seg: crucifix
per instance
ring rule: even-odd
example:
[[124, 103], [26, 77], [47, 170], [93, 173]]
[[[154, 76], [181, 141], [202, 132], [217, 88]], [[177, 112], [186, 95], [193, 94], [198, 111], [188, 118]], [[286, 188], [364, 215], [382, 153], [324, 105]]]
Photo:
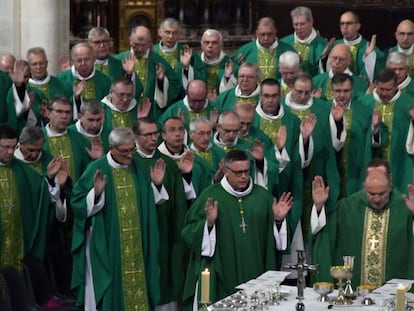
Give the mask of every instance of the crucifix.
[[373, 250], [374, 250], [379, 243], [380, 241], [374, 234], [369, 240], [370, 245], [370, 249]]
[[248, 226], [245, 222], [244, 215], [244, 211], [242, 205], [242, 199], [240, 198], [238, 198], [239, 208], [240, 209], [241, 221], [240, 227], [242, 228], [243, 233], [246, 233], [246, 227]]
[[297, 264], [291, 264], [289, 263], [284, 265], [284, 269], [291, 270], [296, 270], [298, 274], [297, 282], [297, 286], [298, 292], [296, 299], [300, 299], [297, 305], [297, 310], [304, 310], [304, 306], [302, 302], [304, 298], [304, 294], [305, 280], [304, 272], [309, 271], [316, 271], [318, 266], [316, 265], [306, 264], [305, 261], [305, 252], [302, 250], [297, 250]]

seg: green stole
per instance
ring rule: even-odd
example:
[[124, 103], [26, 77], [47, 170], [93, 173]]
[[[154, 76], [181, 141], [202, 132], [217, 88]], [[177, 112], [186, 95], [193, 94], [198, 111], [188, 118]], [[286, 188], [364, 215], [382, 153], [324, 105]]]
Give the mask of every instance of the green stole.
[[[84, 81], [86, 81], [85, 89], [83, 93], [82, 94], [82, 98], [85, 100], [89, 100], [96, 99], [95, 90], [95, 80], [96, 79], [92, 78]], [[74, 84], [77, 85], [82, 81], [75, 79]]]
[[381, 154], [381, 158], [383, 158], [389, 160], [390, 158], [390, 143], [392, 135], [393, 123], [395, 106], [395, 102], [385, 103], [380, 102], [376, 102], [375, 105], [375, 110], [379, 110], [381, 114], [382, 118], [382, 122], [388, 127], [388, 133], [389, 137], [388, 142], [384, 149], [382, 150]]
[[212, 148], [209, 149], [205, 151], [197, 150], [192, 150], [194, 153], [206, 161], [210, 166], [211, 167], [215, 167], [216, 163], [214, 163], [213, 159]]
[[303, 121], [303, 120], [308, 117], [311, 112], [311, 109], [303, 110], [299, 110], [291, 109], [291, 112], [295, 115], [301, 120], [299, 121]]
[[173, 51], [168, 52], [164, 51], [160, 48], [159, 53], [162, 57], [166, 59], [167, 61], [174, 70], [176, 70], [177, 66], [178, 53], [178, 49], [176, 49]]
[[207, 109], [204, 110], [200, 112], [195, 112], [188, 110], [188, 120], [187, 124], [189, 124], [194, 120], [200, 117], [207, 117], [205, 118], [209, 119], [209, 116], [207, 112]]
[[[146, 58], [140, 58], [135, 60], [134, 72], [139, 79], [142, 85], [143, 89], [143, 94], [145, 94], [147, 90], [148, 70], [148, 59]], [[141, 96], [137, 97], [138, 95], [139, 94], [135, 94], [137, 99], [138, 97], [142, 98], [142, 93]], [[141, 99], [139, 102], [141, 103]]]
[[32, 87], [40, 91], [48, 98], [50, 98], [50, 92], [49, 83], [42, 85], [32, 84], [28, 84]]
[[301, 62], [301, 63], [306, 62], [308, 61], [309, 57], [310, 49], [310, 45], [301, 43], [299, 42], [295, 42], [293, 47], [297, 52], [300, 58]]
[[349, 45], [349, 47], [351, 54], [351, 63], [349, 67], [352, 68], [352, 72], [357, 72], [354, 67], [357, 61], [357, 57], [359, 46], [361, 44], [357, 44], [353, 45]]
[[338, 167], [340, 179], [340, 198], [345, 197], [347, 192], [346, 189], [346, 183], [348, 179], [348, 171], [347, 169], [349, 157], [349, 146], [351, 130], [352, 118], [352, 110], [350, 109], [345, 109], [344, 114], [345, 119], [347, 120], [346, 124], [346, 128], [347, 136], [341, 151], [341, 159], [339, 163], [338, 161]]
[[43, 165], [41, 161], [40, 160], [38, 161], [29, 163], [25, 163], [28, 165], [36, 171], [41, 175], [45, 174], [44, 173], [43, 169]]
[[138, 209], [136, 197], [137, 191], [133, 178], [132, 173], [129, 169], [112, 169], [112, 173], [116, 190], [115, 192], [118, 215], [120, 239], [121, 266], [123, 267], [122, 275], [123, 283], [122, 281], [124, 304], [124, 310], [148, 310], [149, 303], [146, 286], [145, 269], [142, 242], [141, 229], [139, 217], [134, 217]]
[[216, 83], [218, 75], [219, 69], [219, 64], [215, 65], [208, 65], [206, 66], [207, 74], [207, 87], [209, 92], [217, 94], [218, 92], [218, 90], [216, 90]]
[[48, 141], [49, 147], [50, 152], [53, 157], [61, 156], [62, 157], [69, 162], [69, 174], [73, 182], [76, 182], [75, 166], [73, 157], [72, 148], [71, 142], [67, 133], [63, 135], [55, 137], [48, 137]]
[[16, 187], [16, 182], [14, 174], [11, 167], [9, 165], [5, 166], [0, 166], [0, 214], [1, 220], [0, 222], [3, 238], [1, 242], [0, 253], [0, 268], [9, 265], [20, 267], [24, 252], [23, 229], [21, 211], [19, 199]]
[[109, 76], [109, 62], [107, 65], [101, 64], [96, 64], [95, 62], [95, 69], [99, 71], [108, 76]]
[[281, 126], [282, 125], [281, 120], [269, 120], [262, 118], [259, 119], [260, 124], [259, 127], [268, 137], [272, 139], [275, 137]]
[[326, 100], [332, 100], [334, 99], [334, 95], [332, 89], [331, 80], [328, 76], [327, 84], [326, 82], [326, 87], [324, 91], [324, 93]]
[[288, 92], [289, 93], [291, 89], [290, 88], [287, 84], [281, 84], [281, 88], [283, 96], [284, 98]]
[[371, 208], [366, 208], [364, 226], [368, 230], [364, 230], [362, 240], [366, 243], [362, 243], [361, 258], [361, 284], [370, 284], [378, 286], [378, 287], [385, 283], [386, 253], [387, 248], [388, 226], [390, 213], [390, 209], [385, 209], [381, 211], [376, 211]]
[[409, 55], [407, 55], [409, 71], [411, 77], [412, 76], [414, 75], [414, 53], [413, 53]]
[[121, 127], [125, 127], [132, 128], [133, 125], [132, 122], [130, 114], [131, 111], [126, 111], [120, 112], [112, 110], [111, 114], [112, 118], [112, 128]]
[[260, 73], [259, 82], [261, 82], [266, 78], [271, 78], [276, 79], [277, 65], [276, 49], [263, 49], [259, 48], [258, 51], [258, 57], [257, 64], [260, 70]]

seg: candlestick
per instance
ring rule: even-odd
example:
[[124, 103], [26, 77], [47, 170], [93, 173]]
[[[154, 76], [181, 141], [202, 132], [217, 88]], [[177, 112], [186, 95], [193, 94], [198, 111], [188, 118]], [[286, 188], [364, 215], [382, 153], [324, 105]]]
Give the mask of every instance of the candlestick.
[[208, 269], [205, 269], [205, 270], [201, 272], [201, 296], [200, 303], [202, 304], [206, 304], [210, 302], [210, 273]]
[[399, 284], [396, 290], [396, 311], [404, 311], [405, 309], [405, 294], [406, 288], [401, 284]]

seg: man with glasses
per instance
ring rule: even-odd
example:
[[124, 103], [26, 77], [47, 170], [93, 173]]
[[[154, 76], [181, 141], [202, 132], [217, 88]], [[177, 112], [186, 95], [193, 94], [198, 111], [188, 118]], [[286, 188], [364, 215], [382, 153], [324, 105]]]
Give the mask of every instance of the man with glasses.
[[46, 183], [42, 176], [21, 161], [14, 158], [14, 153], [17, 143], [17, 134], [12, 128], [5, 124], [0, 124], [0, 203], [1, 207], [0, 212], [0, 227], [1, 231], [0, 248], [0, 267], [11, 266], [21, 267], [21, 262], [25, 255], [29, 254], [43, 261], [45, 253], [48, 224], [47, 225], [50, 201]]
[[112, 39], [109, 32], [106, 28], [100, 27], [93, 27], [88, 33], [88, 42], [92, 49], [95, 57], [95, 68], [111, 78], [111, 80], [118, 77], [124, 76], [124, 73], [121, 61], [110, 54], [113, 43]]
[[379, 71], [385, 67], [385, 55], [381, 50], [376, 47], [376, 35], [373, 35], [369, 43], [359, 32], [361, 26], [359, 17], [355, 12], [347, 11], [341, 15], [339, 24], [341, 33], [343, 38], [335, 41], [335, 45], [340, 43], [344, 43], [349, 46], [352, 56], [350, 68], [351, 72], [360, 77], [368, 82], [373, 82]]
[[72, 47], [71, 54], [73, 65], [68, 69], [58, 74], [57, 77], [63, 85], [65, 89], [65, 96], [73, 101], [73, 119], [77, 120], [80, 107], [83, 100], [89, 100], [93, 99], [100, 100], [107, 95], [110, 87], [110, 78], [98, 70], [95, 70], [95, 56], [91, 47], [87, 42], [77, 44]]
[[182, 94], [182, 87], [181, 82], [175, 71], [163, 57], [152, 51], [152, 41], [150, 29], [145, 26], [141, 25], [132, 28], [130, 34], [129, 38], [131, 50], [120, 53], [116, 57], [123, 61], [123, 67], [126, 74], [130, 76], [135, 85], [135, 98], [140, 106], [146, 96], [152, 102], [150, 115], [155, 121], [164, 112], [167, 107], [179, 99]]
[[225, 297], [236, 291], [235, 287], [240, 284], [256, 277], [268, 270], [276, 270], [276, 251], [287, 249], [287, 231], [285, 218], [292, 205], [292, 199], [290, 194], [283, 194], [279, 200], [272, 197], [271, 193], [259, 186], [255, 185], [250, 176], [250, 162], [246, 153], [240, 150], [233, 150], [228, 153], [224, 160], [224, 175], [220, 182], [206, 189], [197, 200], [187, 214], [182, 236], [191, 250], [191, 255], [184, 293], [184, 300], [187, 305], [196, 307], [199, 300], [201, 288], [199, 276], [201, 271], [208, 267], [210, 274], [210, 301], [216, 301]]
[[313, 262], [319, 265], [318, 281], [332, 281], [329, 270], [331, 266], [343, 264], [343, 255], [355, 256], [352, 277], [352, 285], [369, 284], [377, 286], [381, 286], [387, 281], [393, 278], [410, 279], [414, 278], [414, 269], [412, 264], [414, 257], [413, 219], [414, 211], [414, 185], [408, 185], [408, 195], [403, 195], [393, 186], [388, 161], [374, 159], [368, 164], [362, 190], [339, 201], [335, 209], [331, 214], [327, 214], [324, 206], [330, 193], [329, 187], [325, 187], [323, 178], [316, 176], [313, 182], [312, 192], [314, 204], [312, 212], [312, 231], [316, 238], [313, 248]]
[[312, 78], [313, 86], [314, 90], [317, 90], [321, 95], [319, 98], [326, 100], [332, 100], [334, 96], [332, 89], [331, 81], [332, 77], [336, 74], [345, 73], [353, 76], [354, 83], [352, 90], [352, 95], [354, 100], [360, 96], [364, 95], [369, 86], [367, 82], [351, 72], [349, 66], [351, 65], [352, 59], [351, 53], [349, 47], [345, 44], [338, 44], [332, 48], [328, 58], [328, 63], [330, 68], [328, 72], [320, 74]]
[[395, 36], [397, 43], [394, 47], [391, 48], [391, 52], [397, 51], [402, 53], [407, 56], [410, 72], [412, 76], [414, 73], [414, 23], [410, 20], [407, 19], [400, 22], [396, 29]]
[[158, 229], [160, 237], [159, 252], [160, 280], [160, 288], [161, 298], [155, 310], [176, 310], [177, 303], [181, 303], [182, 288], [184, 283], [185, 267], [184, 261], [185, 249], [181, 239], [181, 232], [187, 207], [187, 203], [180, 169], [172, 159], [160, 152], [157, 148], [157, 140], [159, 136], [156, 122], [149, 118], [140, 118], [134, 125], [133, 130], [135, 137], [137, 156], [138, 161], [143, 165], [149, 174], [157, 164], [162, 163], [165, 165], [165, 174], [163, 183], [169, 195], [169, 200], [157, 205], [157, 211]]
[[86, 310], [96, 310], [98, 305], [100, 310], [152, 310], [160, 300], [159, 277], [159, 236], [157, 228], [156, 205], [170, 198], [163, 185], [165, 167], [162, 163], [156, 164], [149, 175], [134, 155], [135, 149], [135, 138], [131, 129], [121, 127], [113, 129], [109, 136], [110, 150], [105, 156], [92, 163], [85, 171], [73, 190], [71, 202], [75, 219], [72, 244], [73, 268], [72, 284], [78, 296], [78, 305], [84, 305]]
[[216, 103], [218, 108], [220, 112], [227, 110], [233, 110], [236, 102], [245, 102], [253, 106], [257, 105], [260, 87], [259, 80], [259, 69], [257, 65], [249, 62], [245, 62], [239, 68], [237, 80], [238, 82], [236, 86], [218, 95]]

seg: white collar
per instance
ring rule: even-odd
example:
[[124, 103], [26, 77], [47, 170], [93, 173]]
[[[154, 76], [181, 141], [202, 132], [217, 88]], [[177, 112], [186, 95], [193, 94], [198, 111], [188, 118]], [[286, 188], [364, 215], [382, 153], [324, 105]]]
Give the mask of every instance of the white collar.
[[244, 197], [248, 195], [252, 192], [253, 188], [253, 183], [251, 178], [250, 177], [249, 185], [246, 190], [242, 191], [238, 191], [233, 188], [229, 183], [225, 175], [221, 180], [220, 183], [224, 190], [234, 197], [239, 198]]
[[218, 137], [219, 132], [216, 132], [213, 137], [214, 143], [216, 145], [223, 149], [226, 147], [234, 147], [236, 146], [238, 141], [238, 137], [236, 137], [235, 141], [231, 144], [226, 144], [219, 138]]
[[303, 105], [304, 104], [299, 104], [293, 101], [293, 100], [291, 97], [291, 92], [290, 92], [286, 95], [285, 100], [285, 102], [287, 106], [294, 110], [304, 111], [310, 109], [313, 104], [313, 99], [314, 98], [310, 97], [307, 103]]
[[[193, 111], [189, 105], [188, 100], [188, 95], [186, 95], [183, 100], [184, 105], [185, 105], [189, 112], [193, 112]], [[202, 111], [203, 111], [207, 108], [208, 104], [208, 99], [206, 99], [205, 102], [204, 107], [203, 105]]]
[[398, 90], [396, 94], [395, 94], [393, 98], [386, 102], [382, 100], [379, 96], [376, 91], [376, 87], [373, 92], [373, 96], [375, 101], [378, 102], [387, 103], [391, 103], [395, 101], [399, 98], [401, 94], [400, 90]]
[[121, 164], [115, 161], [112, 156], [111, 152], [109, 151], [106, 155], [107, 160], [109, 165], [113, 168], [117, 169], [122, 168], [126, 168], [129, 166], [125, 164]]
[[[149, 57], [150, 49], [147, 49], [146, 53], [141, 57], [139, 58], [137, 56], [137, 59], [146, 59]], [[134, 53], [134, 51], [132, 47], [131, 47], [130, 51], [133, 55]]]
[[158, 146], [158, 150], [165, 155], [166, 155], [171, 158], [175, 160], [180, 160], [185, 154], [188, 150], [188, 148], [185, 144], [183, 147], [183, 152], [179, 154], [177, 153], [174, 154], [169, 151], [166, 146], [165, 142], [163, 142]]
[[271, 115], [264, 112], [261, 106], [260, 100], [259, 103], [256, 107], [256, 111], [259, 116], [264, 119], [271, 121], [277, 120], [281, 119], [284, 115], [284, 109], [282, 105], [280, 103], [279, 106], [279, 110], [277, 115]]
[[209, 143], [208, 148], [207, 146], [206, 150], [202, 151], [204, 150], [200, 150], [193, 144], [195, 143], [191, 143], [189, 147], [191, 150], [201, 152], [206, 152], [211, 149], [212, 145], [212, 143]]
[[406, 79], [398, 85], [398, 89], [400, 90], [406, 88], [409, 84], [411, 82], [411, 78], [408, 74], [406, 78]]
[[111, 110], [118, 112], [128, 112], [134, 109], [137, 104], [137, 102], [135, 98], [134, 98], [130, 101], [129, 105], [126, 110], [122, 111], [120, 111], [115, 105], [114, 106], [110, 100], [109, 94], [100, 101], [103, 103], [108, 106]]
[[414, 44], [412, 44], [411, 47], [410, 47], [407, 49], [405, 49], [401, 47], [398, 44], [398, 51], [406, 55], [409, 55], [413, 54], [414, 50]]
[[101, 137], [100, 136], [103, 130], [103, 124], [102, 124], [100, 129], [98, 133], [96, 134], [91, 134], [85, 130], [83, 126], [82, 125], [80, 120], [78, 120], [75, 124], [75, 126], [78, 132], [84, 136], [91, 138], [97, 137]]
[[239, 84], [237, 84], [235, 88], [235, 95], [236, 97], [245, 98], [251, 98], [259, 95], [260, 91], [260, 85], [258, 84], [255, 90], [248, 95], [243, 95], [241, 92]]
[[258, 49], [266, 50], [267, 51], [276, 49], [278, 45], [278, 40], [276, 37], [275, 40], [270, 47], [266, 48], [261, 45], [258, 40], [257, 38], [256, 41], [256, 45]]
[[45, 126], [46, 132], [48, 137], [59, 137], [63, 136], [67, 134], [67, 130], [66, 128], [63, 132], [59, 132], [61, 133], [55, 131], [51, 129], [50, 128], [50, 123], [49, 123]]
[[[346, 68], [346, 70], [342, 73], [345, 73], [351, 76], [354, 74], [348, 69], [350, 68]], [[332, 70], [331, 68], [328, 73], [330, 79], [332, 79], [334, 75], [333, 71]]]
[[41, 151], [36, 159], [32, 161], [29, 161], [24, 158], [24, 156], [21, 151], [20, 146], [15, 150], [14, 155], [15, 157], [20, 160], [24, 162], [25, 163], [29, 164], [33, 164], [38, 162], [42, 155], [42, 151]]
[[344, 43], [349, 46], [356, 45], [360, 43], [361, 43], [362, 39], [362, 36], [359, 34], [357, 38], [353, 40], [348, 40], [344, 38], [343, 39]]
[[35, 79], [37, 78], [31, 77], [29, 79], [29, 84], [37, 85], [41, 86], [39, 85], [46, 85], [50, 82], [50, 78], [51, 78], [49, 74], [47, 73], [46, 77], [44, 78], [46, 79], [41, 80]]
[[201, 57], [202, 62], [206, 64], [211, 66], [219, 64], [224, 58], [227, 55], [222, 51], [220, 51], [220, 54], [218, 58], [214, 59], [207, 59], [205, 56], [204, 52], [202, 52], [200, 57]]
[[317, 33], [315, 29], [313, 27], [312, 30], [310, 34], [307, 38], [303, 39], [298, 38], [295, 31], [294, 35], [294, 42], [298, 42], [299, 43], [308, 45], [317, 37]]
[[136, 149], [137, 153], [143, 158], [147, 158], [148, 159], [153, 158], [156, 151], [155, 150], [150, 154], [149, 155], [144, 153], [140, 150], [140, 148], [137, 141], [136, 143], [135, 141]]
[[94, 77], [95, 73], [95, 69], [94, 67], [91, 73], [88, 77], [82, 77], [78, 72], [72, 64], [71, 70], [72, 74], [76, 79], [81, 81], [86, 80], [88, 80]]
[[102, 65], [108, 65], [109, 61], [108, 58], [106, 58], [102, 60], [97, 59], [95, 60], [95, 64]]
[[178, 45], [177, 42], [174, 46], [170, 48], [166, 47], [163, 45], [163, 41], [161, 40], [159, 44], [160, 50], [164, 52], [172, 52], [176, 50]]

